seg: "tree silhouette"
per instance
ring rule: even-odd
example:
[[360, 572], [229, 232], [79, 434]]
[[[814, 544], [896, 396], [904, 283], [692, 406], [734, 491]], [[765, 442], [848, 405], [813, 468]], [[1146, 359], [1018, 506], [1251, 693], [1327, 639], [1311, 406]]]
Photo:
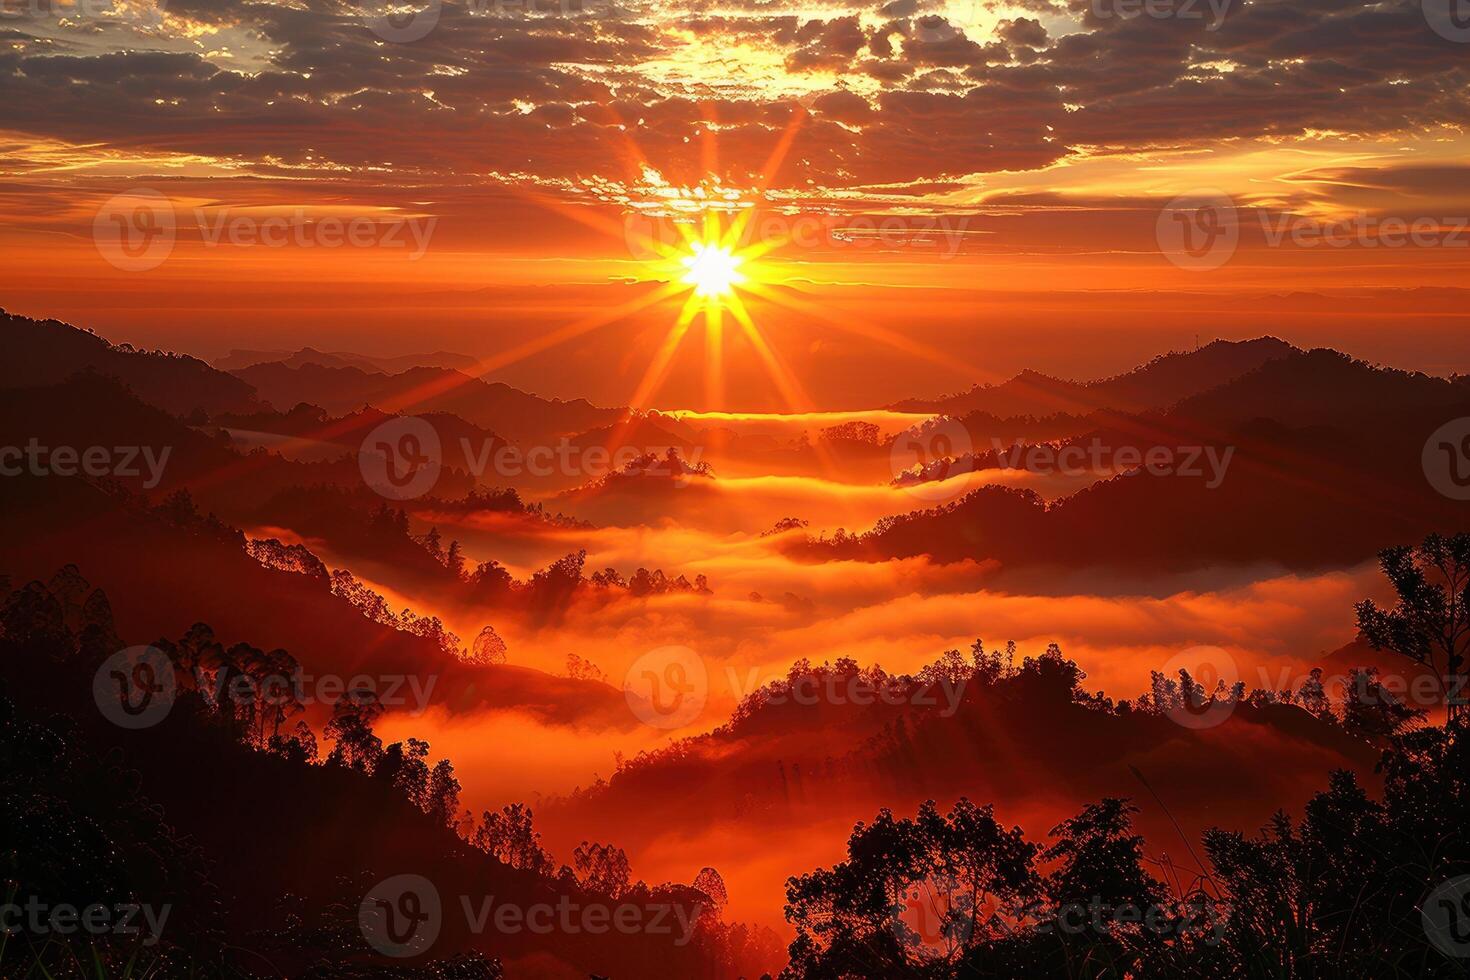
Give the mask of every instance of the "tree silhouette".
[[931, 801], [922, 806], [914, 819], [896, 818], [889, 810], [881, 810], [873, 824], [858, 824], [848, 842], [848, 859], [838, 865], [787, 880], [787, 917], [798, 932], [789, 949], [794, 975], [805, 978], [946, 976], [975, 947], [1006, 933], [1027, 902], [1039, 896], [1040, 881], [1032, 865], [1039, 848], [1026, 840], [1018, 827], [1006, 831], [994, 818], [992, 810], [961, 799], [946, 818]]
[[1420, 720], [1427, 713], [1421, 709], [1410, 708], [1397, 699], [1378, 679], [1378, 671], [1374, 668], [1357, 668], [1350, 671], [1346, 681], [1346, 695], [1343, 705], [1342, 725], [1345, 730], [1355, 735], [1372, 740], [1381, 740], [1397, 734], [1406, 727]]
[[507, 647], [504, 641], [490, 625], [484, 626], [474, 641], [470, 655], [470, 662], [479, 665], [489, 665], [504, 664], [507, 660]]
[[626, 853], [622, 849], [609, 844], [590, 843], [584, 840], [575, 850], [573, 865], [579, 882], [587, 889], [618, 899], [630, 889], [631, 869]]
[[1356, 605], [1359, 631], [1375, 650], [1389, 650], [1434, 670], [1444, 690], [1450, 724], [1463, 724], [1467, 716], [1466, 656], [1470, 649], [1470, 533], [1461, 532], [1448, 537], [1432, 533], [1416, 548], [1397, 546], [1380, 552], [1380, 564], [1398, 596], [1394, 608], [1384, 610], [1368, 599]]
[[464, 578], [466, 573], [466, 560], [458, 540], [452, 540], [444, 557], [444, 563], [457, 580]]
[[720, 908], [729, 903], [728, 893], [723, 879], [717, 870], [711, 867], [705, 867], [699, 873], [691, 886], [709, 898], [716, 908]]
[[371, 773], [375, 770], [384, 752], [382, 741], [373, 733], [372, 724], [382, 712], [382, 705], [368, 692], [350, 691], [334, 703], [333, 716], [324, 728], [324, 734], [336, 742], [328, 758], [328, 763], [344, 766], [357, 771]]
[[473, 845], [500, 861], [513, 867], [548, 875], [553, 871], [553, 861], [542, 847], [540, 834], [534, 831], [530, 807], [517, 803], [508, 805], [499, 812], [484, 812], [480, 826], [476, 829], [471, 839]]

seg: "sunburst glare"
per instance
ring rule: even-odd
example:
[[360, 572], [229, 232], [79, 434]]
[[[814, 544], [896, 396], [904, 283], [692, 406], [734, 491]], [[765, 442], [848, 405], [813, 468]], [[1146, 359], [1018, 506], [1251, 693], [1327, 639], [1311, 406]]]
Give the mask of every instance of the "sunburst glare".
[[746, 277], [739, 269], [745, 259], [725, 246], [712, 242], [698, 242], [693, 244], [691, 253], [680, 260], [687, 270], [682, 281], [695, 287], [696, 295], [717, 299], [731, 294], [734, 286], [744, 282]]

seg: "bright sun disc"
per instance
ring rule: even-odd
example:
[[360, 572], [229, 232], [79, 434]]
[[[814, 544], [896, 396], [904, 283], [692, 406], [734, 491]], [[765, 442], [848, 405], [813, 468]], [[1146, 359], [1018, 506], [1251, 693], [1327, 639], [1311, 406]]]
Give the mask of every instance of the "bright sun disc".
[[738, 268], [743, 260], [726, 247], [708, 243], [697, 243], [692, 246], [693, 253], [681, 259], [687, 270], [682, 281], [695, 287], [695, 294], [708, 297], [717, 297], [729, 295], [734, 285], [741, 283], [745, 278]]

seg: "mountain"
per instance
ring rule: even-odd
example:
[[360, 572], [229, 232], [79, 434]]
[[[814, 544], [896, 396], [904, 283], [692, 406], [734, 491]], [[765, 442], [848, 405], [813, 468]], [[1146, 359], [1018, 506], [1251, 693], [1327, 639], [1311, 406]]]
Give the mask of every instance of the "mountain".
[[196, 621], [205, 621], [228, 643], [245, 638], [266, 649], [288, 649], [310, 673], [418, 678], [433, 695], [432, 702], [456, 711], [488, 706], [523, 709], [555, 723], [631, 724], [621, 693], [604, 685], [571, 680], [512, 665], [479, 666], [462, 662], [431, 639], [369, 620], [359, 608], [332, 592], [327, 582], [301, 573], [266, 567], [247, 553], [240, 533], [172, 506], [150, 508], [137, 498], [110, 493], [76, 478], [22, 476], [0, 481], [0, 531], [7, 543], [0, 572], [19, 582], [48, 576], [57, 568], [73, 562], [111, 598], [122, 635], [144, 638], [181, 635]]
[[[544, 865], [539, 869], [460, 836], [459, 786], [451, 761], [422, 762], [427, 743], [384, 745], [367, 722], [351, 753], [329, 755], [321, 764], [313, 738], [258, 744], [249, 719], [262, 704], [234, 683], [217, 696], [203, 672], [232, 670], [235, 682], [257, 676], [262, 651], [193, 643], [197, 658], [183, 656], [186, 645], [212, 636], [204, 623], [173, 634], [134, 633], [112, 616], [119, 597], [68, 568], [0, 596], [0, 821], [6, 829], [10, 893], [56, 901], [113, 897], [153, 911], [171, 946], [149, 950], [157, 934], [123, 952], [147, 974], [174, 975], [156, 967], [194, 954], [211, 967], [181, 975], [254, 975], [265, 962], [276, 976], [501, 979], [504, 965], [512, 976], [724, 976], [764, 968], [780, 956], [772, 936], [756, 959], [738, 926], [721, 922], [708, 897], [680, 883], [599, 890]], [[118, 644], [148, 641], [174, 664], [173, 687], [162, 716], [142, 726], [112, 724], [106, 689], [93, 684]], [[478, 929], [470, 913], [484, 900], [519, 909], [598, 908], [605, 913], [637, 908], [640, 921], [677, 902], [688, 924], [685, 929]], [[404, 890], [425, 902], [424, 930], [375, 929], [365, 917], [375, 894], [398, 899]], [[8, 939], [7, 966], [29, 962], [35, 935], [17, 930]], [[116, 948], [104, 937], [88, 942], [98, 976], [114, 974], [102, 965]], [[228, 950], [210, 955], [208, 942], [228, 935]]]
[[[925, 555], [940, 561], [993, 558], [1005, 564], [1104, 565], [1169, 569], [1266, 560], [1300, 568], [1346, 565], [1369, 559], [1380, 549], [1436, 531], [1470, 530], [1470, 514], [1461, 502], [1442, 495], [1426, 477], [1423, 459], [1425, 441], [1447, 421], [1470, 416], [1470, 384], [1368, 365], [1331, 350], [1314, 350], [1276, 359], [1226, 384], [1183, 401], [1168, 411], [1126, 416], [1110, 412], [1105, 425], [1059, 443], [1058, 450], [1073, 446], [1081, 460], [1093, 446], [1103, 449], [1105, 464], [1131, 451], [1130, 473], [1099, 472], [1100, 481], [1049, 506], [1034, 492], [987, 486], [943, 507], [885, 518], [865, 535], [788, 544], [796, 555], [877, 559]], [[999, 467], [1007, 454], [992, 451], [961, 461], [960, 469]], [[1018, 468], [1042, 472], [1034, 461], [1062, 458], [1049, 448], [1044, 452], [1017, 451]], [[1141, 467], [1150, 452], [1164, 452], [1169, 466]]]
[[[51, 454], [69, 449], [79, 456], [101, 451], [103, 461], [85, 476], [107, 476], [133, 491], [159, 494], [187, 488], [206, 508], [239, 523], [254, 516], [258, 507], [285, 488], [323, 485], [360, 489], [364, 486], [358, 459], [345, 448], [335, 459], [300, 463], [270, 452], [235, 452], [228, 437], [211, 428], [193, 426], [159, 408], [146, 404], [114, 377], [81, 374], [44, 387], [0, 389], [0, 446], [25, 447], [32, 439], [43, 452], [39, 457], [47, 471], [80, 469], [76, 462], [61, 468]], [[473, 484], [469, 477], [450, 463], [435, 483], [436, 493], [452, 497], [467, 493]]]
[[474, 374], [478, 361], [466, 355], [443, 351], [430, 353], [393, 356], [373, 356], [347, 352], [322, 352], [310, 347], [305, 347], [297, 351], [267, 351], [234, 349], [224, 356], [214, 360], [213, 365], [221, 371], [234, 371], [265, 363], [280, 363], [290, 367], [300, 367], [308, 364], [327, 367], [354, 367], [367, 372], [391, 374], [417, 367], [432, 367], [452, 369]]
[[1180, 426], [1204, 431], [1225, 429], [1256, 418], [1270, 418], [1301, 426], [1319, 425], [1335, 427], [1382, 424], [1385, 417], [1443, 414], [1458, 410], [1470, 396], [1470, 377], [1452, 380], [1370, 364], [1334, 350], [1321, 348], [1277, 358], [1212, 389], [1203, 391], [1181, 401], [1166, 417]]
[[958, 416], [977, 412], [1002, 417], [1029, 416], [1044, 417], [1061, 413], [1079, 415], [1101, 410], [1140, 412], [1168, 407], [1186, 397], [1216, 387], [1290, 354], [1296, 348], [1276, 338], [1267, 337], [1237, 342], [1217, 340], [1195, 351], [1165, 354], [1125, 374], [1102, 380], [1079, 382], [1057, 379], [1028, 369], [1001, 385], [976, 386], [966, 392], [933, 400], [909, 399], [891, 406], [893, 411]]
[[683, 457], [677, 448], [670, 447], [661, 454], [651, 452], [638, 455], [621, 466], [550, 499], [556, 508], [578, 518], [598, 524], [625, 526], [632, 524], [654, 525], [663, 520], [678, 520], [690, 511], [703, 511], [721, 504], [714, 490], [715, 476], [708, 463]]
[[439, 412], [455, 415], [476, 426], [496, 432], [522, 446], [553, 445], [561, 438], [616, 421], [620, 410], [599, 408], [583, 399], [568, 401], [541, 398], [499, 382], [487, 382], [456, 371], [437, 368], [413, 368], [394, 375], [370, 372], [354, 367], [326, 367], [308, 363], [295, 368], [281, 363], [265, 363], [232, 372], [236, 377], [255, 388], [260, 396], [280, 411], [288, 411], [303, 402], [323, 407], [330, 415], [344, 415], [369, 405], [386, 412], [409, 414]]
[[[664, 827], [679, 826], [747, 895], [755, 891], [769, 905], [779, 900], [785, 881], [771, 855], [812, 853], [815, 837], [869, 818], [881, 806], [902, 812], [933, 798], [947, 806], [961, 796], [993, 802], [998, 813], [1039, 835], [1097, 795], [1131, 795], [1142, 807], [1139, 824], [1154, 850], [1165, 850], [1215, 824], [1254, 826], [1308, 798], [1324, 768], [1344, 768], [1369, 777], [1376, 755], [1373, 747], [1291, 705], [1258, 700], [1236, 703], [1213, 726], [1190, 726], [1150, 705], [1114, 703], [1083, 689], [1081, 671], [1055, 648], [1008, 666], [1004, 651], [979, 652], [979, 667], [955, 651], [914, 675], [894, 675], [847, 660], [793, 664], [789, 674], [752, 693], [728, 721], [716, 729], [622, 764], [607, 782], [542, 804], [537, 822], [554, 848], [594, 820], [636, 860], [659, 850]], [[766, 856], [739, 871], [727, 848], [754, 835], [760, 839]]]
[[[287, 457], [306, 450], [312, 455], [325, 455], [322, 451], [335, 447], [354, 456], [364, 450], [365, 441], [380, 426], [397, 417], [369, 406], [334, 419], [316, 406], [300, 403], [289, 412], [262, 411], [244, 415], [225, 414], [216, 419], [217, 424], [234, 434], [267, 434], [287, 437], [292, 442], [282, 442], [277, 448]], [[456, 416], [441, 412], [418, 413], [434, 430], [440, 442], [440, 465], [457, 471], [478, 475], [489, 485], [506, 484], [519, 467], [520, 455], [509, 442], [495, 433], [475, 426]]]
[[55, 320], [40, 321], [0, 312], [0, 339], [6, 356], [0, 358], [0, 388], [28, 388], [56, 384], [77, 373], [89, 371], [116, 378], [133, 390], [139, 399], [177, 416], [212, 415], [223, 412], [250, 412], [260, 407], [250, 386], [236, 377], [213, 368], [200, 359], [169, 352], [136, 350], [129, 344], [115, 345], [95, 334]]

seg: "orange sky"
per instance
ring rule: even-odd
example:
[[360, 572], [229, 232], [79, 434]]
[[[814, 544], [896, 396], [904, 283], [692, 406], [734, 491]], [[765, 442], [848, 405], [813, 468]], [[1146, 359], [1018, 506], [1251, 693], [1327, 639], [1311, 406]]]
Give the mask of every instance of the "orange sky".
[[[855, 408], [963, 387], [1029, 366], [1081, 378], [1123, 369], [1163, 349], [1267, 333], [1439, 373], [1470, 369], [1463, 287], [1470, 247], [1463, 90], [1467, 49], [1407, 0], [1339, 10], [1299, 0], [1159, 6], [1160, 15], [1122, 16], [1111, 0], [816, 2], [778, 11], [747, 3], [510, 5], [432, 1], [412, 24], [385, 24], [348, 4], [40, 0], [6, 6], [7, 118], [0, 133], [0, 257], [9, 273], [1, 303], [15, 312], [63, 317], [122, 340], [216, 356], [235, 348], [348, 348], [386, 355], [437, 347], [489, 358], [495, 376], [546, 394], [699, 409]], [[745, 251], [747, 328], [727, 308], [719, 331], [695, 315], [661, 371], [654, 370], [685, 298], [657, 288], [679, 272], [664, 252], [706, 235], [709, 219]]]

